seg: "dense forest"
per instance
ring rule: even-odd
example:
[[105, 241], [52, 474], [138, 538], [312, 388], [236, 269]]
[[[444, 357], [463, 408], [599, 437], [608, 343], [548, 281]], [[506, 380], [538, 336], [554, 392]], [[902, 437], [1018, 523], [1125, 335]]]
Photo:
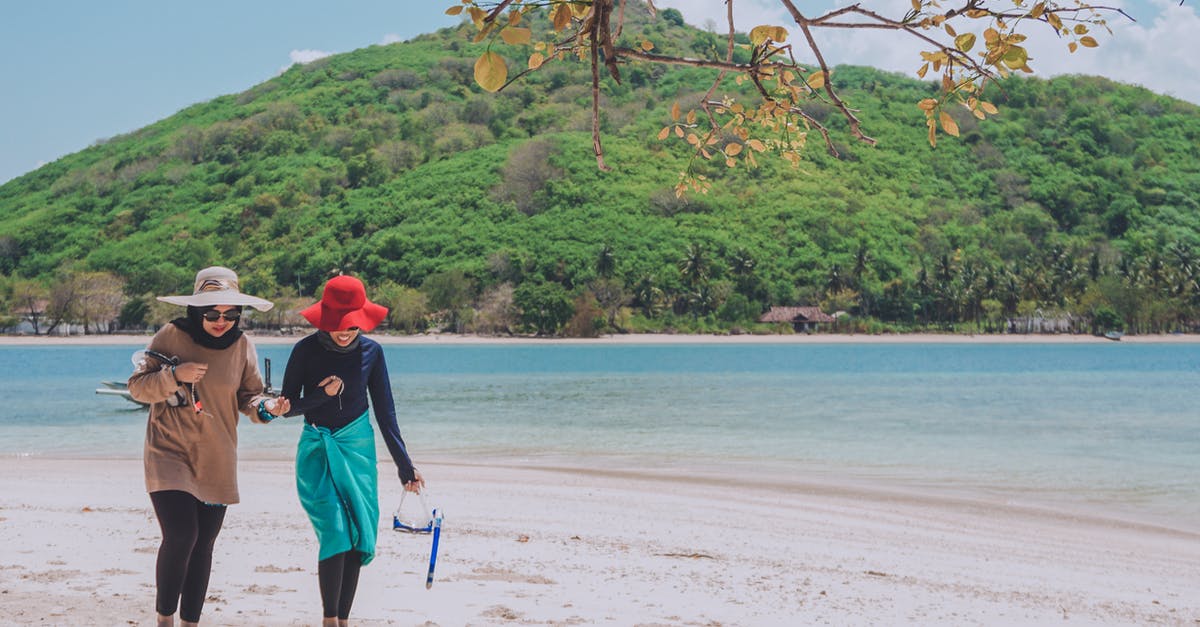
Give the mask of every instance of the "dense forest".
[[[391, 329], [585, 336], [614, 332], [775, 332], [789, 330], [755, 322], [772, 305], [813, 305], [842, 315], [836, 329], [858, 332], [929, 330], [1000, 332], [1015, 318], [1059, 319], [1075, 332], [1195, 330], [1200, 321], [1200, 107], [1095, 77], [1008, 78], [989, 96], [1001, 113], [980, 123], [966, 110], [955, 116], [961, 136], [930, 147], [919, 101], [935, 93], [933, 84], [864, 67], [838, 67], [832, 76], [879, 146], [854, 143], [832, 106], [814, 101], [807, 112], [833, 130], [836, 158], [813, 136], [799, 165], [763, 158], [757, 168], [691, 161], [686, 142], [658, 137], [676, 101], [688, 108], [712, 83], [707, 70], [633, 65], [622, 69], [623, 82], [604, 81], [603, 131], [609, 172], [599, 170], [592, 152], [589, 71], [583, 63], [554, 62], [491, 95], [473, 81], [473, 61], [482, 49], [466, 26], [300, 64], [239, 94], [220, 96], [129, 134], [108, 139], [0, 186], [0, 330], [33, 320], [39, 333], [72, 324], [100, 333], [158, 325], [178, 313], [152, 297], [189, 292], [196, 269], [218, 263], [238, 270], [245, 290], [281, 304], [249, 322], [266, 328], [298, 324], [295, 309], [314, 300], [324, 280], [341, 271], [362, 277], [376, 300], [391, 307]], [[712, 57], [721, 53], [718, 36], [686, 26], [677, 10], [630, 18], [622, 36], [670, 53]], [[691, 162], [712, 182], [711, 193], [676, 197], [673, 189]]]

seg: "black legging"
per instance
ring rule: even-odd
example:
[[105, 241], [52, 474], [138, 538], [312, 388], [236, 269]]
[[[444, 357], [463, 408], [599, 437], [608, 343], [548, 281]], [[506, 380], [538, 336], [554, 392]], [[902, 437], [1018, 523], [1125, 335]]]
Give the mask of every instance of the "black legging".
[[348, 619], [356, 591], [361, 565], [362, 556], [359, 552], [350, 550], [318, 562], [318, 575], [323, 607], [323, 617], [328, 618], [336, 617], [343, 620]]
[[178, 606], [181, 620], [198, 623], [207, 592], [214, 544], [223, 522], [227, 507], [223, 505], [206, 505], [187, 492], [170, 490], [149, 493], [163, 536], [158, 553], [156, 568], [157, 597], [156, 610], [160, 615], [169, 616], [174, 615]]

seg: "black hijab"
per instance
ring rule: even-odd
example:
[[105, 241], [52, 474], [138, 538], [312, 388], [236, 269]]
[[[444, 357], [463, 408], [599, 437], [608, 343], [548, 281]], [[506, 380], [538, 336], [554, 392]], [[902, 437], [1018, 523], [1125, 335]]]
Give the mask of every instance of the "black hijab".
[[[222, 350], [232, 346], [243, 334], [239, 327], [240, 319], [232, 323], [232, 327], [220, 337], [215, 337], [204, 330], [202, 317], [204, 313], [214, 307], [203, 307], [187, 306], [187, 317], [176, 318], [170, 322], [188, 334], [197, 344], [210, 349]], [[241, 311], [239, 306], [236, 310]]]

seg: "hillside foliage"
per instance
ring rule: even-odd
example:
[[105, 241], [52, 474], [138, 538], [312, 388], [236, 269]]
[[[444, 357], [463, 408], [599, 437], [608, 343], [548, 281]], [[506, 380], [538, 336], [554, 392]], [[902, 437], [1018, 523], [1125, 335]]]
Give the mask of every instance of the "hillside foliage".
[[[245, 290], [280, 302], [279, 311], [250, 320], [267, 327], [298, 325], [295, 309], [314, 300], [323, 282], [338, 271], [360, 276], [392, 311], [391, 329], [585, 335], [631, 331], [787, 331], [754, 323], [770, 305], [815, 305], [849, 314], [838, 327], [858, 332], [925, 329], [1000, 331], [1015, 317], [1071, 317], [1075, 331], [1191, 329], [1200, 318], [1200, 108], [1181, 101], [1094, 77], [1008, 78], [993, 99], [1002, 112], [981, 123], [967, 111], [953, 113], [961, 137], [929, 146], [924, 112], [912, 104], [935, 94], [938, 85], [862, 67], [836, 67], [831, 78], [879, 143], [873, 147], [853, 141], [833, 108], [808, 110], [830, 128], [839, 156], [809, 149], [797, 169], [781, 158], [759, 160], [757, 168], [693, 161], [686, 144], [658, 139], [674, 102], [702, 94], [712, 80], [706, 69], [631, 65], [622, 68], [622, 83], [603, 82], [605, 149], [611, 171], [597, 170], [591, 143], [590, 72], [585, 64], [559, 64], [492, 95], [477, 87], [473, 65], [486, 45], [472, 43], [475, 28], [466, 25], [386, 46], [375, 46], [297, 66], [242, 93], [217, 97], [132, 133], [106, 140], [0, 186], [0, 328], [39, 316], [39, 331], [67, 322], [107, 331], [157, 325], [179, 313], [154, 301], [153, 295], [188, 293], [196, 269], [218, 263], [238, 270]], [[686, 27], [675, 11], [625, 25], [629, 38], [651, 38], [663, 53], [713, 55], [713, 34]], [[714, 184], [709, 194], [677, 197], [673, 189], [689, 164]], [[525, 62], [518, 49], [508, 65]]]

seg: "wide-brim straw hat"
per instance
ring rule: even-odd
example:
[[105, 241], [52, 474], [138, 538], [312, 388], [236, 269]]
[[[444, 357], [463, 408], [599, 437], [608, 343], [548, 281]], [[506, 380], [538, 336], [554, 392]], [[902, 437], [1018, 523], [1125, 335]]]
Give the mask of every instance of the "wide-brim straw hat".
[[202, 307], [225, 305], [230, 306], [248, 306], [264, 312], [274, 307], [272, 302], [240, 292], [238, 276], [232, 269], [217, 266], [200, 269], [195, 278], [193, 295], [163, 296], [157, 297], [157, 300], [176, 305]]
[[389, 309], [368, 300], [363, 283], [358, 278], [342, 275], [330, 279], [324, 287], [320, 301], [303, 310], [299, 313], [319, 330], [329, 332], [346, 330], [356, 326], [363, 331], [370, 331], [386, 318]]

